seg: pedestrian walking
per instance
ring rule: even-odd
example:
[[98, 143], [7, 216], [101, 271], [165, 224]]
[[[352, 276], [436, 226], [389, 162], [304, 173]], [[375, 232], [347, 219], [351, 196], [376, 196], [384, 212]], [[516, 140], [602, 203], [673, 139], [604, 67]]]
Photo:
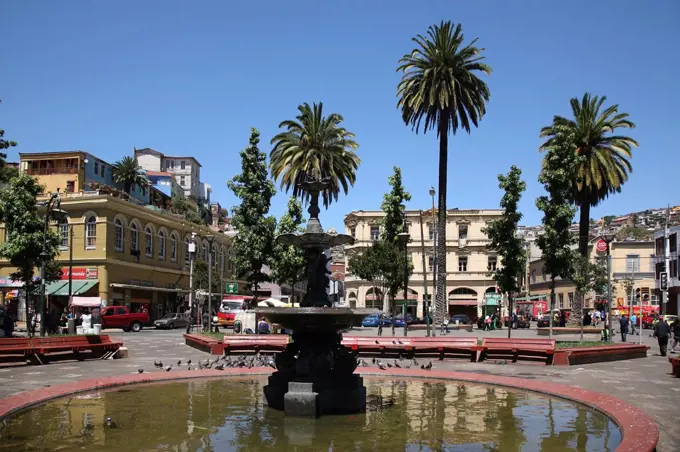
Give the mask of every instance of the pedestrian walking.
[[383, 315], [381, 312], [378, 317], [378, 336], [382, 336], [383, 328]]
[[449, 333], [448, 324], [449, 324], [449, 320], [448, 316], [446, 317], [445, 317], [441, 324], [440, 330], [440, 334], [443, 334], [444, 332]]
[[663, 317], [660, 317], [657, 323], [654, 328], [654, 337], [656, 337], [659, 345], [660, 351], [660, 356], [666, 356], [670, 332], [670, 327]]
[[680, 344], [680, 319], [677, 319], [673, 322], [672, 327], [673, 341], [672, 348], [672, 352], [675, 352], [675, 348]]
[[626, 337], [628, 333], [629, 329], [629, 319], [624, 315], [623, 315], [620, 320], [620, 326], [622, 342], [626, 342]]
[[634, 335], [636, 334], [636, 330], [637, 316], [634, 314], [632, 314], [630, 318], [630, 330], [632, 335]]

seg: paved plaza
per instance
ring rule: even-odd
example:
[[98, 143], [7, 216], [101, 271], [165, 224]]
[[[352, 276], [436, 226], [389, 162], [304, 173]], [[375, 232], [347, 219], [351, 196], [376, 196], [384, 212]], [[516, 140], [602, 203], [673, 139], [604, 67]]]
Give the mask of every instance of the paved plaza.
[[[528, 364], [482, 363], [473, 363], [457, 360], [433, 363], [435, 369], [450, 370], [509, 376], [572, 385], [618, 397], [642, 409], [658, 422], [660, 433], [659, 451], [675, 452], [680, 441], [680, 426], [677, 421], [677, 409], [680, 405], [680, 380], [670, 374], [671, 367], [666, 358], [659, 356], [655, 340], [649, 337], [650, 330], [643, 330], [643, 343], [652, 346], [647, 358], [579, 366], [549, 366]], [[112, 337], [123, 341], [129, 350], [129, 359], [56, 363], [43, 366], [0, 367], [0, 397], [68, 382], [136, 372], [141, 367], [147, 372], [159, 372], [153, 365], [154, 360], [160, 360], [166, 365], [182, 360], [182, 368], [190, 358], [193, 363], [206, 358], [206, 354], [185, 345], [181, 330], [165, 331], [146, 329], [139, 333], [109, 332]], [[491, 337], [507, 337], [507, 329], [490, 332], [481, 332], [476, 329], [471, 333], [462, 331], [449, 333], [449, 335]], [[512, 330], [515, 337], [537, 337], [536, 330]], [[377, 329], [359, 329], [351, 330], [350, 335], [377, 335]], [[424, 336], [425, 331], [410, 331], [409, 335]], [[385, 328], [383, 336], [391, 336], [391, 329]], [[558, 340], [573, 340], [577, 338], [559, 336]], [[628, 342], [637, 341], [638, 336], [631, 336]], [[403, 336], [403, 329], [397, 329], [397, 336]]]

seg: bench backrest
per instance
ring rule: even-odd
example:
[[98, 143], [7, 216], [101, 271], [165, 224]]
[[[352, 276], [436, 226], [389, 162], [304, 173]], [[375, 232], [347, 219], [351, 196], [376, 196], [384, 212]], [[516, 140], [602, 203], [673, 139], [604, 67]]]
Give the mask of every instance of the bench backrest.
[[415, 337], [410, 339], [416, 344], [426, 344], [431, 345], [435, 344], [452, 345], [477, 345], [478, 341], [477, 337]]
[[78, 335], [76, 336], [56, 336], [37, 338], [33, 338], [32, 344], [35, 346], [40, 346], [61, 345], [65, 346], [74, 345], [81, 345], [105, 343], [110, 343], [110, 339], [108, 335], [98, 336], [100, 335]]
[[254, 343], [267, 344], [288, 344], [290, 340], [289, 336], [285, 335], [276, 336], [264, 335], [248, 335], [238, 336], [225, 336], [223, 342], [223, 343], [228, 345], [231, 344], [237, 345], [238, 344], [246, 343], [250, 344]]
[[0, 349], [5, 348], [31, 348], [31, 338], [2, 338], [0, 341]]
[[544, 347], [554, 349], [556, 341], [551, 339], [542, 339], [520, 338], [484, 338], [482, 341], [482, 347], [489, 345], [498, 345], [527, 346]]

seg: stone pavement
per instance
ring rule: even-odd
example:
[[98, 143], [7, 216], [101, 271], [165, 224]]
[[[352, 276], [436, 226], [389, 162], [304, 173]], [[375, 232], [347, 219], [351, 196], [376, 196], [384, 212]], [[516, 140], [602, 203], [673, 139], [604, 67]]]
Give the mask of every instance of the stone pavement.
[[[654, 341], [649, 335], [649, 330], [644, 330], [642, 342], [652, 346], [648, 358], [568, 367], [526, 364], [482, 363], [472, 363], [460, 361], [433, 362], [434, 369], [450, 370], [509, 376], [568, 384], [618, 397], [640, 408], [654, 418], [659, 425], [660, 435], [659, 452], [675, 452], [680, 441], [680, 427], [676, 414], [680, 405], [680, 380], [670, 374], [671, 367], [666, 358], [660, 357]], [[160, 372], [152, 366], [155, 359], [174, 366], [179, 358], [184, 369], [187, 358], [195, 362], [200, 359], [205, 359], [207, 355], [184, 345], [182, 330], [160, 331], [146, 329], [139, 333], [109, 333], [112, 337], [121, 339], [129, 349], [129, 359], [57, 363], [43, 366], [0, 367], [0, 397], [20, 392], [73, 381], [137, 372], [138, 367], [148, 372]], [[483, 333], [474, 329], [473, 333], [463, 332], [449, 333], [453, 335], [471, 335], [507, 337], [507, 330]], [[536, 337], [536, 332], [531, 330], [512, 330], [519, 337]], [[356, 329], [349, 334], [376, 335], [369, 329]], [[391, 330], [385, 329], [384, 336], [391, 336]], [[414, 331], [413, 335], [425, 335]]]

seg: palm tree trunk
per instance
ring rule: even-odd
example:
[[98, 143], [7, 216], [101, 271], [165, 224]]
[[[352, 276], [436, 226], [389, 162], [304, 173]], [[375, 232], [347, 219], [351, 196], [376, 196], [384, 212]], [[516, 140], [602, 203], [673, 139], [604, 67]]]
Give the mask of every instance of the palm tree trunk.
[[[439, 161], [438, 204], [438, 215], [437, 230], [438, 238], [436, 250], [437, 274], [436, 312], [435, 314], [436, 322], [442, 322], [447, 314], [447, 303], [446, 282], [447, 278], [446, 263], [447, 242], [446, 237], [447, 215], [447, 205], [446, 201], [447, 193], [448, 139], [448, 121], [445, 119], [440, 119], [438, 135], [439, 135]], [[448, 115], [441, 114], [443, 118], [448, 118]]]
[[588, 258], [589, 227], [590, 229], [590, 204], [588, 201], [587, 196], [584, 195], [580, 202], [579, 242], [579, 252], [582, 256]]

